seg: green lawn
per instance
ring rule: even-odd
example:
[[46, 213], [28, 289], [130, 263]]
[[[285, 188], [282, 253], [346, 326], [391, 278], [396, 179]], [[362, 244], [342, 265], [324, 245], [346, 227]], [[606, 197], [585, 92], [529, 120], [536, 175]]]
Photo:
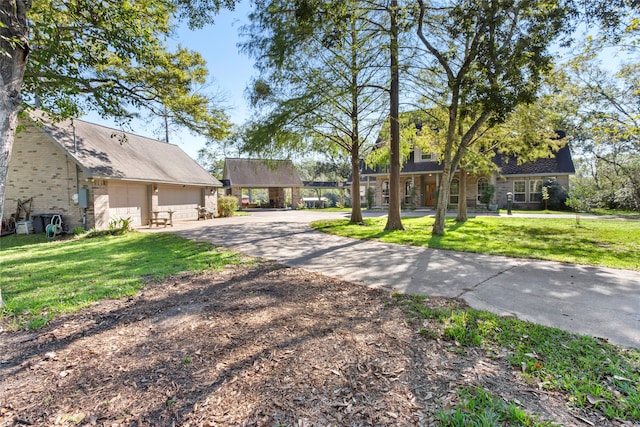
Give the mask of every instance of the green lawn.
[[[38, 328], [60, 313], [74, 312], [97, 300], [134, 295], [149, 279], [159, 279], [178, 272], [221, 268], [226, 265], [251, 262], [236, 253], [164, 233], [129, 233], [125, 235], [50, 241], [43, 235], [14, 235], [0, 239], [0, 286], [7, 305], [0, 311], [0, 315], [17, 327]], [[565, 391], [570, 396], [571, 404], [583, 407], [595, 406], [609, 419], [640, 420], [640, 351], [622, 349], [590, 337], [574, 335], [560, 330], [457, 306], [453, 300], [450, 308], [431, 309], [427, 305], [428, 297], [396, 294], [395, 303], [404, 306], [408, 321], [413, 323], [421, 334], [437, 339], [455, 341], [452, 351], [474, 351], [481, 348], [490, 355], [506, 352], [515, 370], [519, 370], [532, 387]], [[634, 240], [637, 259], [638, 223], [605, 221], [590, 222], [579, 228], [563, 221], [541, 222], [525, 219], [475, 218], [464, 225], [450, 223], [449, 237], [461, 232], [459, 238], [469, 237], [468, 244], [485, 239], [482, 234], [505, 230], [512, 234], [518, 232], [522, 241], [556, 240], [573, 229], [602, 242], [605, 235], [609, 239]], [[510, 425], [544, 425], [498, 398], [474, 388], [456, 389], [460, 394], [460, 405], [443, 409], [436, 415], [442, 425], [496, 425], [491, 420], [499, 419]], [[343, 220], [340, 226], [316, 224], [316, 226], [346, 231], [352, 227], [362, 237], [385, 237], [397, 242], [408, 236], [417, 242], [431, 240], [428, 225], [432, 218], [406, 218], [404, 222], [409, 231], [401, 233], [382, 233], [383, 220], [367, 222], [377, 225], [347, 227]], [[557, 235], [539, 235], [538, 228], [546, 230], [552, 227]], [[626, 230], [627, 237], [620, 239], [619, 228]]]
[[[533, 388], [554, 391], [562, 390], [569, 395], [571, 404], [580, 407], [596, 407], [609, 419], [623, 419], [640, 421], [640, 351], [622, 349], [591, 337], [573, 334], [568, 332], [478, 310], [458, 307], [454, 301], [448, 308], [429, 308], [429, 297], [394, 294], [395, 301], [404, 307], [409, 322], [416, 325], [420, 334], [436, 339], [455, 341], [458, 351], [464, 352], [476, 348], [484, 348], [489, 354], [507, 352], [509, 360], [514, 367]], [[510, 408], [504, 408], [504, 401], [487, 396], [479, 396], [478, 390], [472, 390], [462, 401], [469, 401], [460, 407], [441, 411], [439, 418], [442, 425], [539, 425], [534, 422], [518, 422]], [[496, 413], [502, 421], [497, 423], [495, 419], [483, 420], [482, 416], [488, 410]], [[466, 394], [470, 391], [457, 389]]]
[[13, 235], [0, 239], [0, 285], [6, 305], [2, 309], [3, 316], [14, 318], [17, 327], [37, 327], [46, 323], [58, 313], [72, 312], [104, 298], [116, 298], [135, 294], [149, 279], [159, 279], [178, 272], [221, 268], [226, 265], [241, 263], [241, 256], [237, 253], [217, 249], [210, 244], [192, 241], [166, 233], [130, 233], [120, 236], [48, 241], [44, 234], [30, 235]]
[[387, 232], [383, 230], [387, 218], [370, 218], [365, 220], [364, 225], [349, 224], [348, 220], [317, 221], [311, 224], [316, 229], [330, 233], [362, 239], [373, 239], [391, 243], [518, 257], [532, 258], [633, 270], [640, 270], [640, 220], [582, 219], [577, 226], [575, 219], [559, 218], [551, 216], [547, 218], [517, 217], [498, 217], [482, 216], [470, 218], [465, 223], [458, 223], [453, 219], [447, 219], [447, 229], [444, 236], [432, 236], [431, 231], [434, 217], [411, 217], [403, 218], [404, 231]]

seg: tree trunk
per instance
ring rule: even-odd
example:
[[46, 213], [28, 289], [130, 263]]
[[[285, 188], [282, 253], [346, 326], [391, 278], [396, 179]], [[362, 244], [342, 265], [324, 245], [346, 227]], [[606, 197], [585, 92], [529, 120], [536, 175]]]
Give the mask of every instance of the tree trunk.
[[466, 197], [467, 188], [466, 181], [466, 170], [461, 167], [460, 170], [460, 178], [458, 206], [458, 211], [456, 219], [457, 222], [465, 222], [468, 218], [467, 206]]
[[442, 178], [439, 184], [436, 211], [432, 232], [433, 235], [444, 235], [445, 231], [445, 222], [447, 210], [447, 206], [449, 201], [450, 184], [450, 161], [445, 160]]
[[352, 208], [351, 213], [350, 223], [359, 224], [363, 222], [360, 194], [360, 177], [359, 146], [358, 142], [354, 141], [352, 146], [351, 159], [352, 180], [351, 189]]
[[358, 33], [356, 25], [356, 20], [352, 16], [351, 23], [351, 104], [351, 145], [350, 143], [352, 185], [351, 186], [351, 197], [352, 205], [350, 223], [355, 224], [359, 224], [363, 223], [360, 194], [360, 152], [359, 119], [359, 73], [358, 62], [359, 50], [357, 49], [358, 43]]
[[24, 0], [3, 0], [0, 6], [0, 53], [0, 220], [4, 216], [4, 202], [9, 162], [14, 141], [19, 111], [21, 104], [21, 88], [29, 51], [28, 42], [28, 30], [26, 18], [26, 13], [31, 3]]
[[390, 70], [391, 74], [390, 91], [390, 178], [388, 218], [384, 230], [388, 231], [399, 230], [404, 230], [401, 219], [400, 202], [400, 141], [399, 118], [399, 73], [398, 60], [399, 52], [398, 45], [397, 0], [392, 0], [390, 8]]
[[[10, 158], [17, 126], [18, 114], [21, 104], [21, 89], [29, 51], [26, 15], [27, 10], [30, 6], [30, 2], [23, 0], [3, 0], [0, 4], [0, 151], [0, 222], [4, 216], [4, 202], [6, 190], [6, 184]], [[4, 305], [0, 289], [0, 307]]]

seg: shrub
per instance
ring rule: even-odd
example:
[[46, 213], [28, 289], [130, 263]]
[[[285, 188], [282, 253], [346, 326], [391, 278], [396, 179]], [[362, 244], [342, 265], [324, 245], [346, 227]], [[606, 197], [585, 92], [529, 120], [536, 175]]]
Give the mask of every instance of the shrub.
[[80, 226], [75, 226], [73, 230], [73, 234], [76, 236], [78, 236], [86, 233], [86, 231], [84, 228]]
[[132, 230], [132, 220], [131, 216], [126, 218], [115, 218], [110, 220], [108, 228], [111, 234], [115, 235], [120, 234], [124, 234]]
[[366, 197], [367, 209], [373, 209], [373, 208], [375, 204], [375, 189], [372, 187], [368, 187], [366, 191]]
[[481, 196], [480, 200], [487, 208], [487, 210], [489, 210], [489, 206], [492, 201], [495, 194], [496, 189], [495, 186], [490, 184], [483, 190]]
[[218, 199], [218, 210], [221, 217], [229, 217], [233, 216], [235, 211], [238, 210], [238, 199], [234, 196], [219, 196]]
[[567, 191], [554, 179], [546, 179], [542, 185], [547, 188], [546, 193], [547, 191], [548, 200], [545, 201], [545, 208], [557, 210], [561, 210], [566, 209]]

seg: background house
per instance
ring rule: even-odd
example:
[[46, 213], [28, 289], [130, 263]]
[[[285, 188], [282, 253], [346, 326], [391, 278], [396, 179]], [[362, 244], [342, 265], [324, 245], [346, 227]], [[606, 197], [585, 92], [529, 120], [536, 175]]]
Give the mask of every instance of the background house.
[[[545, 179], [553, 179], [566, 190], [569, 186], [569, 176], [576, 172], [568, 145], [564, 146], [550, 157], [524, 163], [519, 165], [515, 157], [498, 156], [492, 160], [498, 168], [497, 172], [478, 175], [467, 173], [462, 177], [457, 173], [452, 182], [449, 203], [455, 210], [459, 202], [460, 179], [466, 179], [466, 197], [469, 208], [480, 204], [480, 200], [484, 189], [491, 185], [495, 186], [496, 191], [492, 202], [506, 208], [508, 192], [513, 194], [514, 207], [526, 209], [538, 209], [544, 206], [541, 196], [541, 190]], [[410, 155], [408, 160], [401, 168], [401, 199], [404, 207], [435, 207], [437, 199], [437, 191], [442, 175], [442, 166], [431, 153], [423, 153], [417, 146]], [[386, 206], [389, 202], [389, 172], [383, 168], [371, 168], [364, 166], [362, 171], [363, 183], [375, 189], [375, 206]]]
[[222, 183], [224, 184], [226, 194], [237, 197], [243, 208], [250, 207], [265, 207], [280, 208], [291, 207], [295, 209], [300, 198], [300, 190], [304, 185], [292, 161], [288, 160], [272, 160], [228, 158], [225, 159]]
[[61, 214], [70, 231], [75, 227], [106, 229], [112, 219], [131, 218], [134, 226], [147, 225], [154, 212], [173, 211], [173, 220], [198, 219], [197, 206], [205, 206], [217, 212], [217, 189], [223, 185], [178, 147], [178, 146], [75, 119], [53, 124], [40, 113], [34, 113], [31, 120], [22, 123], [25, 128], [16, 137], [9, 166], [5, 200], [5, 216], [9, 216], [14, 210], [18, 200], [32, 199], [31, 214]]

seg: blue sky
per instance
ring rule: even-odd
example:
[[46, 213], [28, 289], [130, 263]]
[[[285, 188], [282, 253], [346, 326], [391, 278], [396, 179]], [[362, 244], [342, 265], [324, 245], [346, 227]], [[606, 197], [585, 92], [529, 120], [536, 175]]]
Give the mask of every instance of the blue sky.
[[[223, 10], [215, 19], [215, 24], [196, 31], [189, 30], [186, 25], [179, 27], [175, 38], [169, 44], [178, 44], [200, 53], [207, 62], [212, 83], [210, 91], [220, 94], [224, 100], [223, 104], [233, 123], [242, 124], [249, 115], [249, 108], [244, 98], [244, 90], [254, 74], [253, 61], [245, 55], [240, 53], [237, 45], [240, 40], [238, 35], [240, 27], [248, 22], [247, 16], [249, 12], [250, 3], [246, 0], [239, 3], [234, 11]], [[197, 153], [205, 144], [204, 138], [192, 135], [187, 131], [170, 134], [170, 142], [179, 146], [193, 158], [197, 160]], [[144, 121], [137, 120], [132, 122], [130, 132], [154, 138], [163, 138], [164, 133], [160, 134], [160, 122], [151, 124]], [[113, 121], [101, 119], [97, 114], [89, 114], [81, 118], [88, 121], [116, 128], [118, 127]]]

